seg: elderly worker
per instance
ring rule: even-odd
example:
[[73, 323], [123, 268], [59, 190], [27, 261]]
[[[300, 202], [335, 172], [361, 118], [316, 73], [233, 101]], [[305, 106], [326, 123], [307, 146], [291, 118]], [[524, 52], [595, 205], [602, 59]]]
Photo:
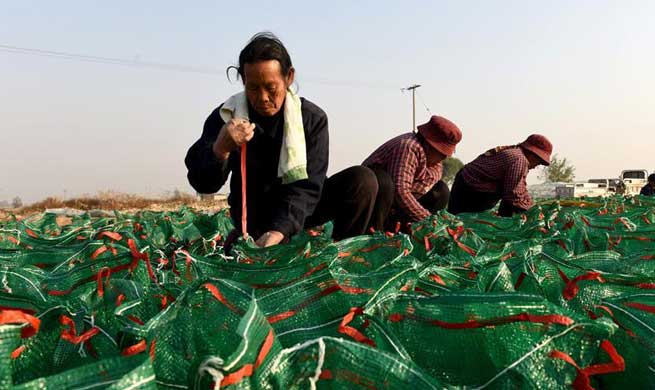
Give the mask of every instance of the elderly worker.
[[654, 196], [655, 194], [655, 174], [650, 174], [648, 177], [648, 183], [643, 187], [642, 188], [640, 192], [640, 195], [647, 196]]
[[452, 188], [448, 211], [453, 214], [458, 214], [464, 212], [480, 212], [491, 209], [500, 201], [499, 212], [500, 216], [511, 216], [516, 213], [521, 213], [529, 209], [534, 204], [527, 190], [526, 178], [530, 170], [540, 165], [549, 165], [552, 152], [552, 144], [544, 135], [532, 134], [525, 141], [517, 145], [497, 147], [486, 152], [464, 166], [457, 175]]
[[410, 223], [419, 221], [447, 206], [450, 193], [448, 187], [442, 180], [442, 161], [453, 154], [457, 144], [462, 140], [462, 133], [454, 123], [440, 116], [432, 116], [428, 122], [418, 126], [418, 133], [406, 133], [389, 140], [372, 153], [362, 164], [371, 168], [376, 174], [379, 188], [370, 224], [376, 230], [386, 229], [391, 230], [399, 221], [403, 229]]
[[200, 139], [191, 146], [185, 159], [190, 185], [200, 193], [215, 193], [224, 185], [231, 172], [229, 203], [236, 228], [227, 240], [226, 247], [241, 234], [242, 202], [242, 172], [241, 167], [242, 145], [246, 145], [245, 175], [247, 198], [247, 230], [259, 246], [266, 247], [284, 242], [304, 228], [334, 220], [334, 238], [338, 239], [365, 233], [377, 192], [376, 176], [367, 168], [359, 166], [347, 169], [326, 180], [329, 151], [328, 121], [326, 113], [309, 100], [299, 97], [291, 88], [295, 73], [290, 56], [281, 41], [271, 33], [259, 33], [253, 37], [240, 53], [237, 71], [245, 90], [231, 97], [212, 112], [207, 119]]

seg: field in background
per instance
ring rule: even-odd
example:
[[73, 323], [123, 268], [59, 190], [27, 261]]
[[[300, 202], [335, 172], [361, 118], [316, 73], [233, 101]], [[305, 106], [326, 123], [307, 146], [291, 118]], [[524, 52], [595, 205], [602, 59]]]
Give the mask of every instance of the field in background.
[[0, 220], [5, 220], [11, 218], [13, 214], [19, 219], [38, 213], [55, 210], [65, 213], [65, 209], [86, 211], [95, 210], [118, 210], [128, 212], [136, 212], [141, 210], [162, 211], [176, 210], [183, 205], [203, 210], [216, 211], [227, 207], [226, 195], [218, 195], [213, 199], [202, 199], [191, 194], [174, 191], [172, 195], [167, 197], [146, 197], [138, 195], [106, 191], [92, 196], [86, 196], [68, 199], [64, 200], [56, 197], [49, 197], [44, 200], [16, 209], [0, 209]]

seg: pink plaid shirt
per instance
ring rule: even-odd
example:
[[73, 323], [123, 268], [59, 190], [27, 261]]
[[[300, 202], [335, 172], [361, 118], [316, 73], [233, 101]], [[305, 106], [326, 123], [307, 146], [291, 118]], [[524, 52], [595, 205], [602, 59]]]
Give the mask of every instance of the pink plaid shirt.
[[461, 172], [462, 179], [474, 190], [487, 193], [497, 193], [501, 195], [501, 199], [516, 207], [526, 210], [533, 206], [533, 202], [527, 190], [526, 178], [529, 171], [529, 162], [522, 150], [517, 146], [505, 146], [492, 149], [481, 155], [471, 162], [465, 165]]
[[417, 136], [413, 133], [406, 133], [389, 140], [376, 150], [364, 161], [362, 165], [372, 167], [380, 167], [389, 173], [395, 185], [395, 202], [407, 215], [413, 221], [419, 221], [432, 214], [416, 200], [425, 194], [442, 178], [442, 167], [441, 163], [434, 166], [428, 166], [426, 154]]

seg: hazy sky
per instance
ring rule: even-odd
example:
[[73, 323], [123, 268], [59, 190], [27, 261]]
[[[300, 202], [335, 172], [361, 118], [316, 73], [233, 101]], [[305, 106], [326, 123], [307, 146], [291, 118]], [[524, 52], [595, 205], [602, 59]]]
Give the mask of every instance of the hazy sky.
[[[288, 47], [297, 71], [300, 93], [328, 112], [331, 138], [330, 174], [361, 161], [380, 143], [411, 128], [411, 97], [399, 89], [412, 83], [422, 84], [417, 101], [417, 123], [424, 122], [430, 116], [422, 104], [457, 123], [465, 135], [456, 155], [466, 163], [488, 147], [518, 142], [534, 131], [550, 136], [556, 152], [574, 162], [578, 178], [616, 177], [623, 168], [655, 169], [652, 148], [655, 143], [655, 1], [329, 1], [226, 2], [212, 1], [3, 1], [0, 9], [0, 73], [0, 200], [21, 196], [27, 203], [50, 196], [76, 195], [104, 190], [157, 194], [177, 188], [190, 192], [183, 159], [187, 149], [199, 136], [207, 114], [242, 86], [227, 81], [223, 70], [237, 61], [239, 51], [254, 33], [267, 29], [277, 34]], [[6, 51], [6, 45], [206, 69], [216, 73], [194, 73], [11, 53]]]

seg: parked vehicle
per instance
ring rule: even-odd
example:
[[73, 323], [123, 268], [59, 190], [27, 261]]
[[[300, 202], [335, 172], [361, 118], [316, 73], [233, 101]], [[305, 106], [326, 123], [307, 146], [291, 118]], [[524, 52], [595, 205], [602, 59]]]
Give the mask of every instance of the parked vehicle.
[[608, 196], [611, 194], [609, 190], [609, 181], [599, 183], [597, 182], [581, 182], [569, 183], [558, 186], [556, 190], [558, 198], [574, 198], [583, 196], [588, 197]]
[[642, 187], [647, 184], [648, 170], [625, 170], [621, 172], [620, 178], [625, 185], [625, 195], [638, 195]]

